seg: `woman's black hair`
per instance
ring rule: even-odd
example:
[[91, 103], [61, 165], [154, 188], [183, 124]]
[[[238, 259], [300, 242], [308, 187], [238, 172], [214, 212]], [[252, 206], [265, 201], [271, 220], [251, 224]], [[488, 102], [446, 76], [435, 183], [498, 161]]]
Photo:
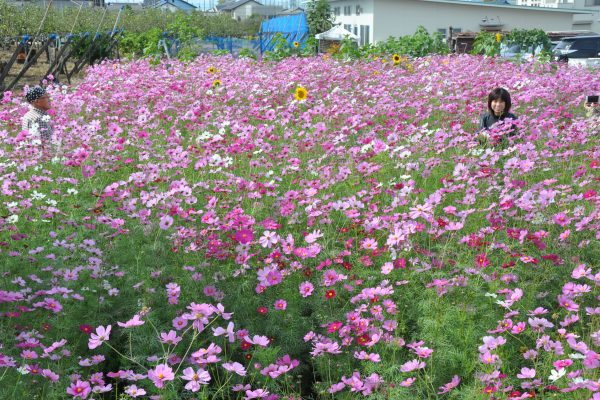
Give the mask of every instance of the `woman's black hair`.
[[490, 114], [494, 115], [494, 112], [491, 106], [492, 101], [500, 99], [505, 102], [505, 107], [503, 112], [503, 116], [509, 113], [511, 106], [511, 98], [509, 93], [506, 89], [498, 87], [492, 90], [488, 96], [488, 109]]

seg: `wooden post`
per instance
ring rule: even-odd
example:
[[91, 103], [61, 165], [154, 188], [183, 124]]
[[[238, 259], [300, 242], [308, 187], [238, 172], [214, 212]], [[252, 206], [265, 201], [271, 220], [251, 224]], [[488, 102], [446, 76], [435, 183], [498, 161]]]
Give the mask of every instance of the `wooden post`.
[[16, 49], [11, 58], [6, 64], [3, 69], [0, 75], [0, 90], [1, 88], [3, 92], [4, 91], [4, 87], [3, 82], [6, 77], [9, 73], [10, 69], [11, 71], [12, 66], [16, 60], [17, 56], [24, 48], [24, 42], [28, 41], [28, 37], [23, 37], [23, 40], [18, 44]]
[[52, 40], [47, 40], [44, 46], [38, 51], [35, 54], [31, 59], [26, 61], [26, 63], [18, 74], [8, 86], [5, 90], [9, 90], [12, 89], [25, 74], [27, 71], [35, 62], [47, 48]]

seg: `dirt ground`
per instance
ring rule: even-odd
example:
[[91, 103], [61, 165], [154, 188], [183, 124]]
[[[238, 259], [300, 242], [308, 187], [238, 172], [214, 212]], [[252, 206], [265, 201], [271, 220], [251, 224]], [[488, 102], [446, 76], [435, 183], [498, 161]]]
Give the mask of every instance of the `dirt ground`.
[[[25, 85], [34, 85], [39, 84], [44, 77], [50, 66], [47, 55], [42, 53], [36, 61], [19, 80], [11, 90], [14, 92], [21, 91]], [[8, 87], [21, 70], [24, 64], [19, 64], [15, 61], [11, 68], [9, 73], [4, 79], [2, 83], [4, 87]], [[11, 58], [14, 52], [5, 50], [0, 50], [0, 62], [3, 63], [8, 62]], [[81, 72], [76, 75], [72, 76], [70, 84], [75, 85], [82, 81], [84, 76], [84, 72]], [[54, 75], [60, 83], [69, 84], [66, 75], [63, 73], [59, 73]], [[71, 71], [74, 65], [73, 61], [69, 60], [66, 64], [67, 70]]]

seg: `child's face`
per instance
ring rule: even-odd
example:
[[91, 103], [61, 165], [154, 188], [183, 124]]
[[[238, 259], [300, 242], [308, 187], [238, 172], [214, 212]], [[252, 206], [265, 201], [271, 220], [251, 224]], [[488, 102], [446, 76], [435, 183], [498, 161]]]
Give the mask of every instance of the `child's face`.
[[496, 99], [491, 102], [491, 107], [495, 114], [495, 115], [500, 116], [504, 112], [506, 105], [505, 101], [501, 99]]

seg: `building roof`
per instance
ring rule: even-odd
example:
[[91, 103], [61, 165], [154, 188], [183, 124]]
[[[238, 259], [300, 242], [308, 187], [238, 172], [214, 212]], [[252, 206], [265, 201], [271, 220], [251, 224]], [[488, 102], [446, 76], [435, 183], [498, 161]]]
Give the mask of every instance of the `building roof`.
[[170, 5], [180, 9], [184, 11], [189, 11], [194, 10], [197, 8], [195, 6], [183, 0], [158, 0], [151, 5], [152, 8], [159, 8], [168, 5]]
[[286, 9], [280, 12], [278, 15], [292, 15], [301, 14], [305, 12], [305, 10], [304, 9], [300, 7], [295, 7], [297, 8]]
[[441, 3], [461, 5], [476, 6], [498, 8], [502, 8], [517, 9], [525, 11], [538, 11], [554, 13], [586, 14], [590, 14], [594, 13], [593, 11], [567, 8], [560, 8], [538, 7], [514, 5], [502, 0], [488, 1], [450, 0], [419, 0], [421, 1], [437, 3]]
[[219, 11], [232, 11], [241, 6], [249, 2], [253, 2], [262, 5], [262, 4], [255, 0], [234, 0], [226, 3], [217, 5], [215, 8]]

